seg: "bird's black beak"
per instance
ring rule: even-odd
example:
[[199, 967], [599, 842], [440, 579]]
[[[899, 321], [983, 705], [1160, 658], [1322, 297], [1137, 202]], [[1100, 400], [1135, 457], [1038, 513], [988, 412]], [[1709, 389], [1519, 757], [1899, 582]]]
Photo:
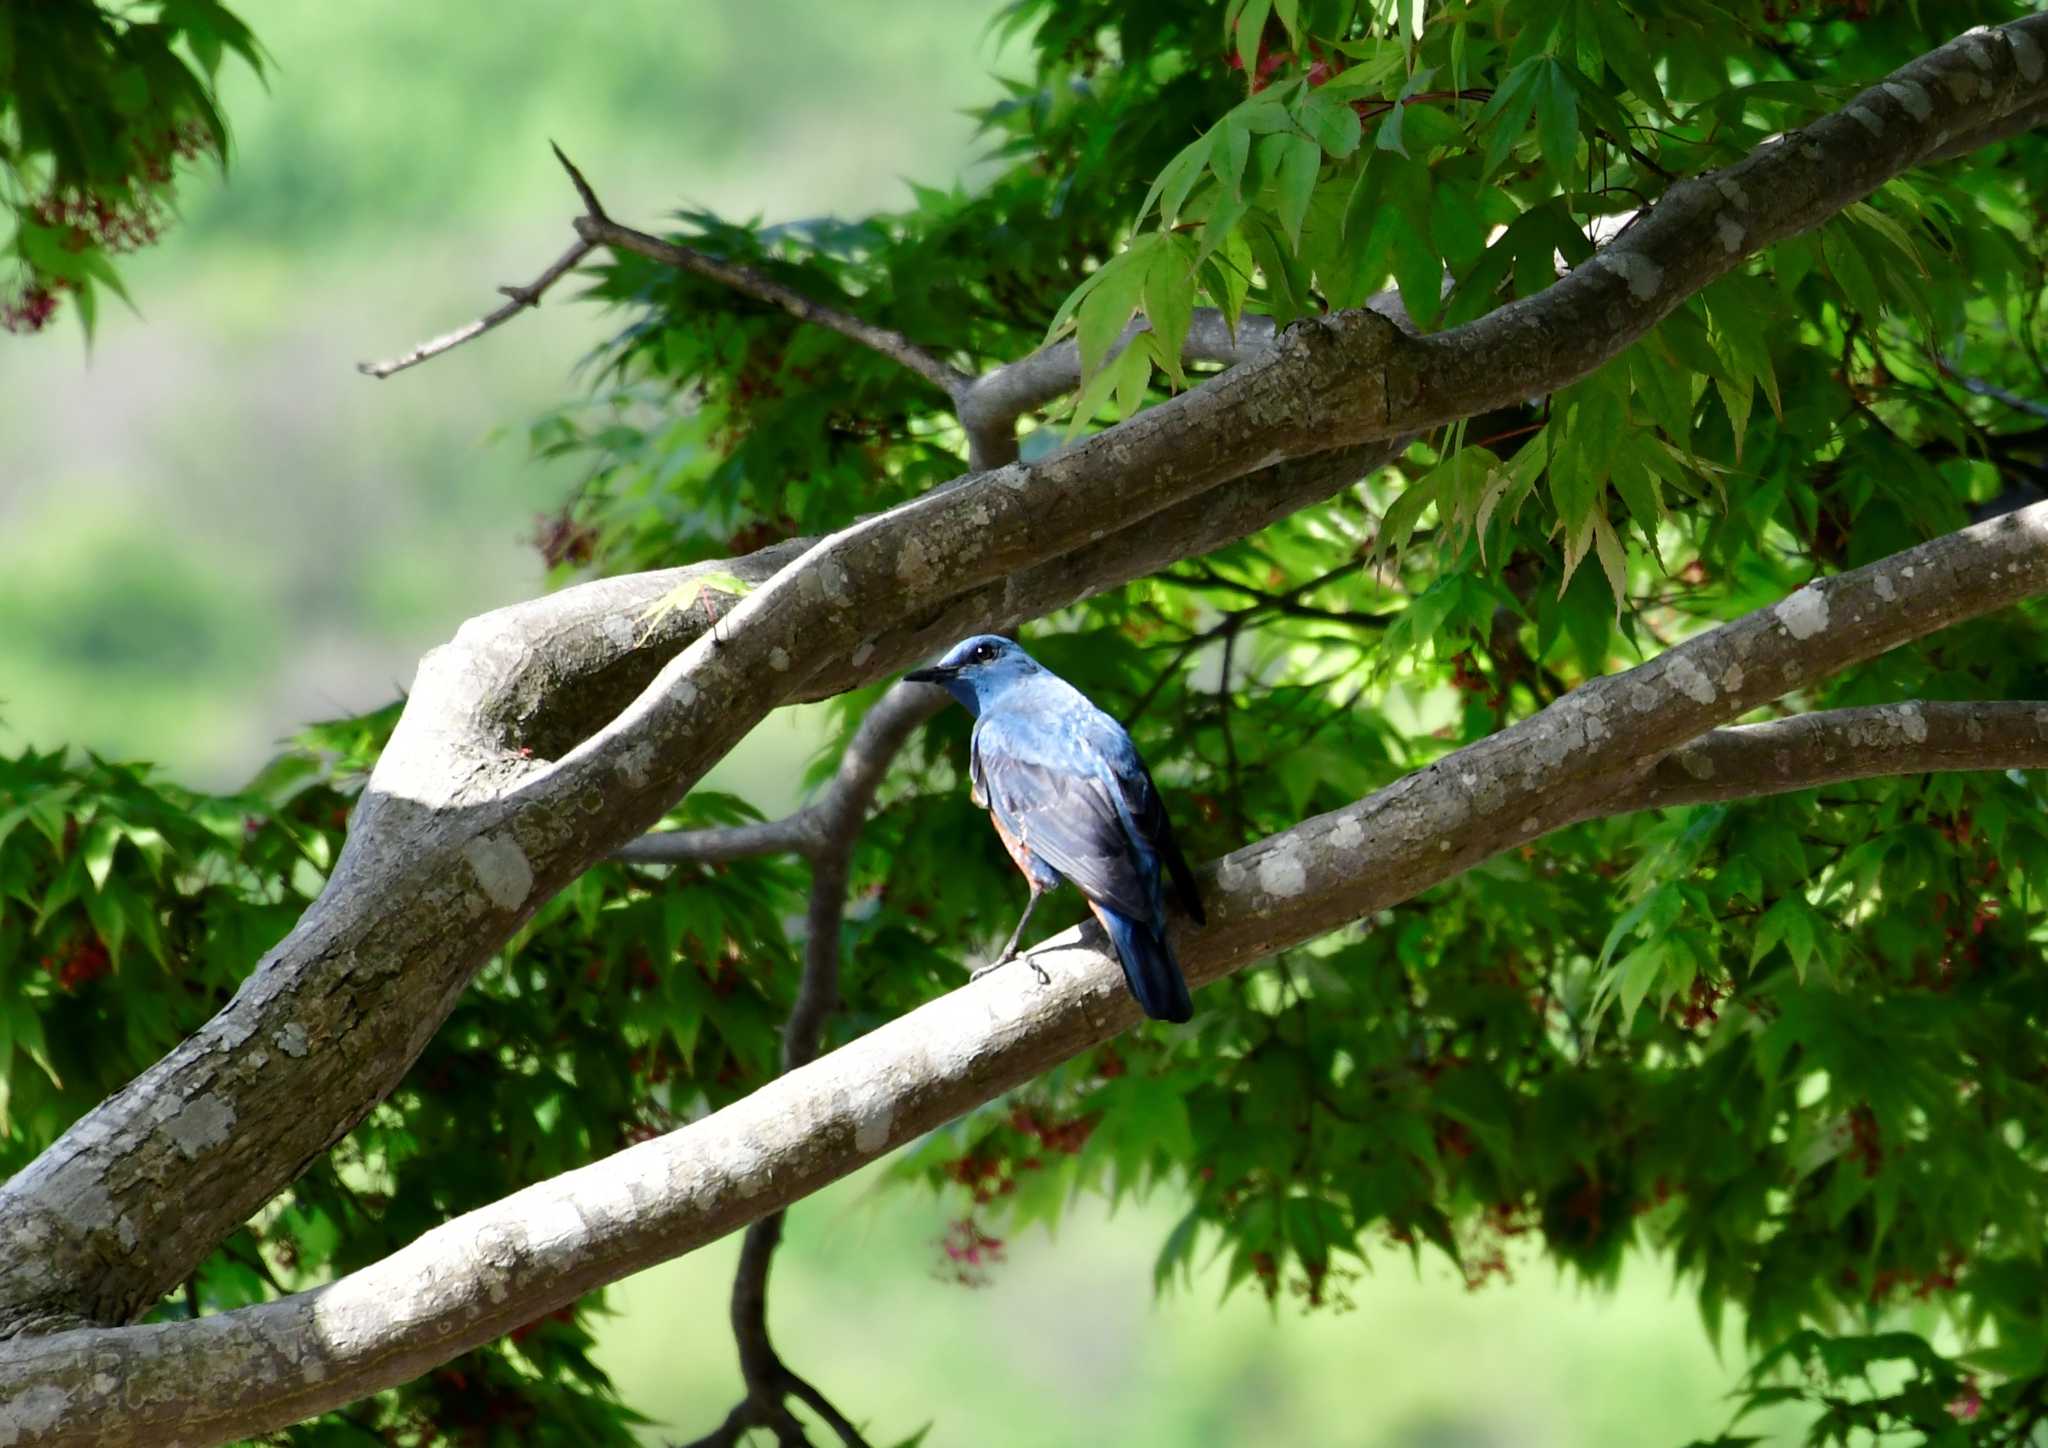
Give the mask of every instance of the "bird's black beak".
[[916, 682], [942, 685], [954, 678], [959, 672], [958, 668], [943, 666], [932, 666], [911, 671], [902, 677], [908, 682]]

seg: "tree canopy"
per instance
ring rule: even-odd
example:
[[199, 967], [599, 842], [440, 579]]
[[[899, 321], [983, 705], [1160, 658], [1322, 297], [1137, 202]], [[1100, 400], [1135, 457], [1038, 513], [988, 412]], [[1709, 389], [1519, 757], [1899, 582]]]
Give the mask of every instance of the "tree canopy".
[[179, 163], [210, 157], [225, 165], [230, 140], [214, 92], [222, 60], [232, 53], [261, 74], [263, 60], [248, 26], [218, 0], [153, 0], [142, 4], [52, 0], [0, 5], [0, 203], [14, 224], [8, 251], [13, 273], [0, 293], [0, 330], [39, 332], [70, 297], [89, 335], [103, 288], [126, 297], [111, 258], [156, 242], [170, 221]]
[[[1536, 1253], [1597, 1284], [1661, 1258], [1755, 1357], [1747, 1402], [1806, 1406], [1813, 1441], [2027, 1442], [2048, 1413], [2047, 797], [2048, 531], [2042, 200], [2048, 25], [2015, 3], [1755, 0], [1017, 0], [1002, 13], [1032, 64], [980, 118], [995, 166], [889, 214], [766, 226], [686, 210], [658, 237], [604, 212], [604, 157], [579, 157], [574, 244], [487, 320], [372, 370], [386, 376], [522, 314], [566, 275], [621, 318], [585, 392], [531, 426], [533, 448], [589, 467], [542, 540], [562, 592], [467, 626], [399, 708], [320, 726], [237, 795], [197, 796], [137, 766], [33, 752], [0, 764], [0, 1205], [24, 1230], [0, 1252], [0, 1424], [24, 1442], [85, 1441], [63, 1353], [207, 1353], [186, 1317], [280, 1353], [291, 1323], [402, 1365], [337, 1400], [294, 1369], [240, 1417], [101, 1415], [106, 1443], [277, 1426], [291, 1443], [626, 1442], [634, 1418], [588, 1357], [595, 1285], [751, 1222], [734, 1309], [746, 1386], [713, 1443], [804, 1429], [896, 1442], [821, 1365], [781, 1362], [760, 1305], [785, 1203], [902, 1142], [895, 1179], [956, 1203], [962, 1272], [1082, 1193], [1167, 1192], [1185, 1208], [1155, 1263], [1162, 1291], [1218, 1252], [1238, 1290], [1330, 1308], [1367, 1261], [1439, 1253], [1477, 1286]], [[1022, 969], [955, 995], [975, 954], [1006, 936], [1023, 890], [966, 789], [966, 719], [890, 673], [979, 626], [1005, 627], [1132, 729], [1218, 916], [1181, 938], [1200, 992], [1189, 1028], [1133, 1027], [1098, 949], [1039, 989]], [[59, 5], [102, 49], [28, 84], [27, 7], [0, 7], [0, 150], [30, 285], [101, 272], [98, 249], [51, 242], [48, 197], [140, 195], [129, 126], [212, 114], [201, 74], [250, 38], [216, 5], [161, 6], [201, 64], [129, 95], [151, 28]], [[808, 775], [817, 802], [786, 822], [689, 785], [769, 707], [830, 696], [837, 732]], [[453, 1303], [489, 1327], [495, 1270], [538, 1312], [484, 1333], [355, 1318], [473, 1214]], [[508, 1198], [633, 1145], [660, 1140], [657, 1175], [569, 1213], [602, 1251], [528, 1278], [550, 1198]]]

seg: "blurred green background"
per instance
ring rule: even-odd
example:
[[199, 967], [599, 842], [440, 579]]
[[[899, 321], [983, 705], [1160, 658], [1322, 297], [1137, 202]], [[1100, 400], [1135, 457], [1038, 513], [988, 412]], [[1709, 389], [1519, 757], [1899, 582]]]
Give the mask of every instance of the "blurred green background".
[[[759, 0], [748, 6], [651, 4], [507, 7], [475, 1], [252, 4], [242, 8], [276, 60], [269, 88], [242, 73], [227, 84], [238, 149], [230, 182], [192, 180], [179, 227], [123, 269], [143, 315], [110, 310], [89, 353], [69, 316], [53, 336], [0, 340], [0, 749], [65, 743], [159, 763], [191, 784], [236, 785], [299, 723], [385, 703], [464, 618], [542, 587], [532, 523], [576, 485], [573, 473], [526, 458], [523, 424], [573, 391], [572, 368], [612, 323], [562, 286], [539, 312], [413, 372], [376, 384], [353, 370], [491, 308], [496, 285], [527, 280], [565, 246], [574, 201], [546, 149], [552, 138], [578, 159], [616, 215], [645, 224], [686, 203], [771, 219], [898, 205], [906, 177], [934, 184], [973, 174], [976, 141], [962, 109], [996, 95], [989, 0]], [[785, 1354], [885, 1442], [934, 1421], [930, 1443], [1345, 1444], [1453, 1448], [1680, 1444], [1721, 1427], [1738, 1361], [1716, 1359], [1689, 1298], [1647, 1262], [1613, 1295], [1556, 1283], [1542, 1266], [1473, 1292], [1447, 1266], [1390, 1249], [1351, 1291], [1356, 1310], [1307, 1316], [1244, 1292], [1218, 1309], [1221, 1271], [1155, 1299], [1150, 1263], [1177, 1215], [1173, 1203], [1076, 1208], [1058, 1237], [1015, 1241], [985, 1286], [943, 1280], [944, 1204], [875, 1189], [870, 1173], [800, 1207], [776, 1274], [773, 1325]], [[648, 1441], [705, 1431], [738, 1392], [724, 1303], [737, 1242], [725, 1242], [618, 1288], [600, 1352], [629, 1402], [662, 1421]], [[802, 720], [776, 719], [721, 771], [720, 782], [777, 811], [816, 735]]]

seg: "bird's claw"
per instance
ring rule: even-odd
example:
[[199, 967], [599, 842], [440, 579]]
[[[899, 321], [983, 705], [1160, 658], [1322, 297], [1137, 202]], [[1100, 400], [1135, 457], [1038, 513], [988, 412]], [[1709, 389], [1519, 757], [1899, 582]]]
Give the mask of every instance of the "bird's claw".
[[[976, 981], [1018, 958], [1018, 952], [1012, 951], [970, 972], [970, 982]], [[1025, 961], [1031, 968], [1037, 977], [1041, 985], [1047, 986], [1051, 985], [1051, 977], [1044, 967], [1032, 957], [1024, 956]]]

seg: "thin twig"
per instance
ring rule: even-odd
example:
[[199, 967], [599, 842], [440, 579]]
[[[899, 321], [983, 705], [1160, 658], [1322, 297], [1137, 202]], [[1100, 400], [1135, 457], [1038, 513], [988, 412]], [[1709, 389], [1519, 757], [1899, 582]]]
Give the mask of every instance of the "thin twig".
[[1966, 392], [1999, 402], [2010, 408], [2038, 418], [2048, 418], [2048, 405], [2025, 397], [1990, 382], [1958, 372], [1949, 359], [1937, 351], [1929, 350], [1939, 372]]
[[947, 695], [927, 685], [905, 685], [891, 690], [867, 715], [847, 747], [836, 776], [817, 800], [781, 819], [746, 824], [649, 833], [618, 849], [613, 858], [636, 863], [715, 863], [774, 854], [796, 854], [815, 860], [851, 843], [889, 765], [913, 731], [945, 705]]
[[1235, 648], [1243, 625], [1249, 615], [1248, 611], [1228, 614], [1228, 626], [1223, 633], [1223, 648], [1217, 692], [1220, 728], [1225, 752], [1227, 776], [1227, 791], [1238, 839], [1242, 839], [1247, 829], [1248, 819], [1244, 801], [1241, 764], [1236, 746], [1231, 716]]
[[604, 210], [589, 182], [558, 146], [553, 146], [555, 155], [568, 174], [586, 209], [574, 224], [583, 241], [635, 253], [697, 275], [784, 310], [801, 321], [835, 331], [908, 368], [956, 401], [974, 380], [898, 332], [875, 326], [811, 299], [751, 267], [726, 261], [614, 222]]
[[598, 199], [593, 189], [580, 170], [566, 155], [558, 143], [550, 140], [550, 148], [559, 163], [564, 169], [584, 206], [586, 216], [601, 220], [609, 220], [608, 216]]
[[422, 343], [403, 355], [385, 361], [358, 363], [358, 371], [381, 380], [452, 349], [498, 326], [523, 310], [537, 306], [542, 295], [559, 279], [577, 266], [594, 248], [594, 243], [579, 239], [529, 285], [522, 287], [505, 286], [499, 289], [511, 300], [487, 315], [441, 336]]
[[856, 1426], [852, 1423], [815, 1387], [796, 1373], [785, 1369], [785, 1386], [787, 1391], [801, 1400], [822, 1418], [842, 1440], [843, 1448], [867, 1448], [867, 1444]]
[[931, 383], [951, 399], [961, 394], [973, 379], [895, 331], [873, 325], [811, 299], [751, 267], [731, 262], [651, 235], [597, 214], [577, 218], [576, 229], [583, 240], [634, 253], [704, 278], [781, 309], [801, 321], [832, 330], [896, 362]]

